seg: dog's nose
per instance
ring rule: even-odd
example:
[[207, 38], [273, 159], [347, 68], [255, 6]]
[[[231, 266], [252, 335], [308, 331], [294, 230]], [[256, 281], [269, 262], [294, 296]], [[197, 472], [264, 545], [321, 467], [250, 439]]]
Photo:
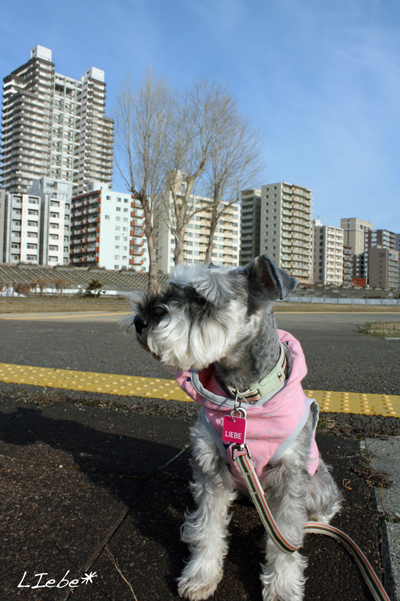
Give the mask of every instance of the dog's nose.
[[147, 326], [147, 324], [144, 319], [140, 315], [136, 315], [134, 319], [134, 324], [137, 334], [140, 335], [142, 334], [143, 330], [145, 330]]

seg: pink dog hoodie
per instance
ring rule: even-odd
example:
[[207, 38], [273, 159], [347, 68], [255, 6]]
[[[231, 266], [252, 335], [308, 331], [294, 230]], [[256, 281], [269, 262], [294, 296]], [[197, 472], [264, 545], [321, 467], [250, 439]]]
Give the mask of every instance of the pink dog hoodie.
[[[318, 405], [315, 400], [306, 397], [300, 383], [307, 373], [306, 361], [300, 344], [291, 334], [279, 329], [278, 334], [285, 348], [290, 374], [280, 390], [276, 391], [252, 404], [242, 401], [241, 406], [247, 410], [247, 422], [246, 443], [250, 451], [252, 462], [259, 479], [267, 467], [274, 467], [304, 427], [311, 409], [314, 419], [314, 433], [309, 453], [308, 470], [312, 476], [318, 467], [319, 454], [315, 439], [315, 431], [318, 420]], [[240, 471], [232, 457], [232, 445], [222, 442], [223, 417], [231, 412], [234, 407], [234, 400], [227, 397], [216, 379], [213, 364], [200, 372], [195, 370], [191, 371], [178, 372], [174, 375], [180, 387], [194, 400], [202, 405], [201, 416], [213, 437], [223, 458], [230, 466], [231, 472], [237, 481], [240, 488], [246, 490]]]

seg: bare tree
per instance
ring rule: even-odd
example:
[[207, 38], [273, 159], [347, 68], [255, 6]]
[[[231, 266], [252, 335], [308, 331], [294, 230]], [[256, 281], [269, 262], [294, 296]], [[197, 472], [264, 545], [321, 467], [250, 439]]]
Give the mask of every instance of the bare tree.
[[260, 132], [252, 127], [250, 123], [241, 114], [235, 99], [230, 98], [225, 117], [224, 125], [213, 145], [205, 172], [207, 183], [206, 194], [210, 199], [207, 210], [210, 215], [210, 228], [209, 239], [205, 259], [206, 264], [211, 261], [214, 244], [214, 235], [221, 218], [230, 212], [231, 206], [240, 200], [241, 191], [249, 185], [253, 185], [254, 179], [260, 176], [263, 166], [261, 158], [262, 142], [262, 137]]
[[228, 90], [215, 79], [200, 78], [182, 95], [173, 92], [165, 80], [156, 78], [148, 72], [143, 83], [135, 92], [128, 78], [118, 92], [114, 115], [115, 119], [117, 155], [116, 163], [128, 189], [134, 197], [140, 201], [144, 214], [144, 231], [147, 238], [150, 263], [149, 276], [149, 289], [155, 293], [159, 290], [155, 229], [163, 220], [175, 239], [174, 263], [183, 263], [184, 253], [184, 238], [188, 225], [197, 213], [206, 210], [211, 214], [211, 237], [207, 252], [207, 259], [211, 257], [214, 233], [221, 217], [231, 204], [239, 200], [240, 189], [260, 171], [260, 136], [240, 114], [237, 103]]
[[169, 168], [168, 153], [176, 99], [167, 82], [162, 79], [157, 79], [148, 71], [144, 81], [137, 91], [133, 90], [129, 77], [121, 87], [117, 95], [114, 115], [115, 121], [116, 144], [118, 151], [117, 166], [129, 191], [141, 204], [144, 214], [144, 231], [148, 242], [149, 262], [149, 290], [154, 293], [159, 292], [157, 258], [154, 231], [156, 225], [161, 216], [166, 187], [166, 178]]
[[183, 98], [176, 114], [170, 150], [172, 165], [168, 175], [165, 214], [168, 226], [175, 239], [174, 264], [183, 263], [184, 237], [188, 225], [195, 215], [208, 207], [208, 201], [195, 192], [204, 189], [203, 175], [211, 156], [212, 150], [218, 145], [218, 141], [223, 137], [229, 114], [232, 98], [228, 91], [216, 80], [203, 78], [197, 80], [189, 89]]

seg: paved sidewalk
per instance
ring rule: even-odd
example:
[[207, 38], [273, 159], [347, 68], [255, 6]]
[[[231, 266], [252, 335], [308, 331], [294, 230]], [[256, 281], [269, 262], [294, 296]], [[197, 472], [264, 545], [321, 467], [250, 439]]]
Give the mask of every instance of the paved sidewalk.
[[388, 581], [387, 588], [393, 601], [400, 601], [400, 438], [376, 439], [367, 438], [364, 443], [366, 451], [372, 455], [371, 465], [375, 470], [386, 472], [392, 481], [390, 488], [375, 488], [375, 500], [378, 511], [384, 515], [385, 521], [383, 543], [383, 559]]
[[[183, 412], [181, 416], [145, 415], [105, 407], [63, 402], [41, 407], [25, 401], [22, 388], [20, 399], [0, 393], [0, 464], [2, 487], [0, 498], [1, 529], [0, 570], [0, 601], [24, 600], [29, 601], [159, 601], [178, 600], [175, 581], [188, 557], [187, 547], [179, 541], [179, 532], [187, 506], [191, 506], [188, 431], [191, 420]], [[379, 515], [372, 505], [370, 492], [364, 480], [356, 471], [362, 464], [359, 441], [328, 434], [317, 436], [321, 452], [333, 469], [333, 474], [344, 495], [344, 507], [333, 523], [353, 537], [365, 553], [377, 572], [381, 573]], [[255, 509], [246, 503], [236, 503], [230, 528], [230, 550], [226, 559], [224, 577], [212, 601], [261, 600], [260, 564], [263, 560], [263, 530]], [[337, 542], [326, 537], [308, 535], [302, 552], [310, 558], [305, 598], [310, 601], [348, 601], [372, 599], [353, 560]]]

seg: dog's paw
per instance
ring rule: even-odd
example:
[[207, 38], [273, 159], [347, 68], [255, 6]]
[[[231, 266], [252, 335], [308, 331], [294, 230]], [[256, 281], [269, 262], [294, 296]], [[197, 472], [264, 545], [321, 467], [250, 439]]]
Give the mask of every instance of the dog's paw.
[[288, 555], [281, 553], [277, 553], [274, 548], [274, 553], [267, 558], [268, 562], [263, 568], [261, 575], [261, 581], [263, 586], [262, 595], [263, 601], [302, 601], [304, 598], [305, 577], [304, 572], [307, 566], [307, 559], [298, 552]]
[[179, 596], [185, 599], [189, 599], [191, 601], [202, 601], [207, 599], [212, 596], [216, 589], [218, 584], [218, 582], [204, 584], [204, 583], [195, 582], [189, 579], [182, 576], [182, 577], [178, 579], [178, 592]]

